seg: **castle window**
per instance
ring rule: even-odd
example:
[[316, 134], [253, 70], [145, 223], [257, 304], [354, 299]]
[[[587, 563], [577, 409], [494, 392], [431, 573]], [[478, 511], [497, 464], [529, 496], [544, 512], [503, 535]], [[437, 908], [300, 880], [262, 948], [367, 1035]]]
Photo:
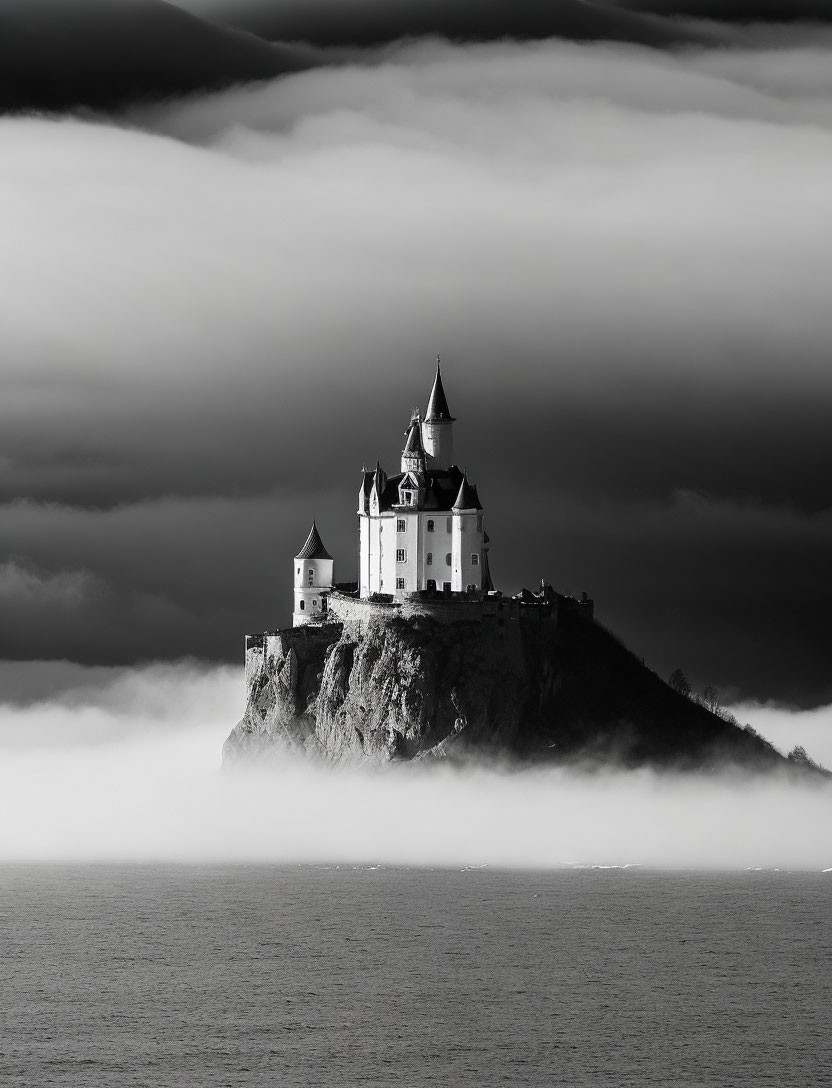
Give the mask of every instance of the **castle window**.
[[432, 552], [428, 552], [426, 556], [426, 564], [428, 565], [432, 565], [433, 561], [433, 557]]
[[305, 601], [303, 600], [301, 600], [300, 605], [300, 609], [301, 611], [305, 610]]
[[452, 554], [450, 553], [446, 553], [445, 561], [447, 566], [451, 566], [452, 560]]
[[427, 590], [432, 591], [436, 590], [436, 579], [427, 579], [426, 586]]
[[471, 553], [471, 565], [475, 566], [479, 565], [479, 553]]
[[310, 568], [308, 571], [308, 585], [311, 586], [314, 584], [314, 570]]
[[313, 599], [312, 603], [313, 607], [316, 607], [317, 605], [317, 600], [315, 599]]
[[397, 519], [397, 533], [404, 533], [406, 530], [406, 519]]
[[452, 517], [448, 517], [446, 520], [447, 522], [446, 526], [446, 530], [449, 534], [452, 530]]
[[396, 580], [396, 589], [405, 589], [405, 579], [402, 577], [398, 577]]
[[483, 520], [482, 516], [477, 516], [476, 528], [477, 532], [482, 532], [483, 524]]
[[396, 556], [396, 562], [406, 562], [406, 549], [397, 549]]
[[321, 608], [323, 612], [327, 612], [327, 599], [325, 595], [321, 600]]
[[302, 568], [298, 566], [297, 571], [297, 575], [300, 576], [302, 572]]
[[428, 519], [427, 524], [427, 532], [435, 532], [435, 523], [433, 519]]

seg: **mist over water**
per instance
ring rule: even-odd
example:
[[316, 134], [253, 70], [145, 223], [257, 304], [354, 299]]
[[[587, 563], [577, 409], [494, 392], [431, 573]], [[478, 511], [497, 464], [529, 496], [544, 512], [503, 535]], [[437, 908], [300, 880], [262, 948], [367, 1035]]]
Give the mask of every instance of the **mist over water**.
[[0, 712], [0, 860], [244, 861], [437, 866], [483, 865], [530, 868], [581, 865], [635, 865], [669, 867], [773, 867], [816, 870], [832, 867], [832, 787], [755, 778], [660, 775], [647, 772], [579, 774], [559, 770], [511, 771], [402, 766], [382, 772], [320, 769], [301, 764], [220, 774], [221, 744], [243, 709], [243, 670], [184, 662], [131, 669], [88, 669], [63, 663], [0, 665], [0, 680], [7, 699]]

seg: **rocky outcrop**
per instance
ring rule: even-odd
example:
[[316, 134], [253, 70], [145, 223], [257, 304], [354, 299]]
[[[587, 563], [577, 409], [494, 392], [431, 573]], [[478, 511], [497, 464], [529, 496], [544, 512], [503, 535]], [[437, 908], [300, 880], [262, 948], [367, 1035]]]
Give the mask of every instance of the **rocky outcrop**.
[[671, 689], [600, 625], [562, 611], [560, 616], [506, 621], [443, 623], [424, 615], [408, 618], [373, 614], [364, 622], [329, 623], [257, 637], [247, 651], [247, 704], [244, 717], [225, 742], [224, 761], [281, 759], [289, 752], [337, 764], [384, 763], [396, 760], [507, 758], [521, 762], [599, 760], [632, 766], [655, 765], [705, 769], [732, 763], [763, 769], [786, 761], [757, 735], [728, 722]]

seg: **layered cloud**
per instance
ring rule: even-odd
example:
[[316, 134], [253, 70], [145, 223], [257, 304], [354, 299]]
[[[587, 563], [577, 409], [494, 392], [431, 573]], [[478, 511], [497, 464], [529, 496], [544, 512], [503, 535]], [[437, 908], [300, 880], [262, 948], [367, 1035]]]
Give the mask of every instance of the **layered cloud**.
[[786, 780], [610, 774], [584, 777], [562, 772], [512, 773], [391, 768], [384, 772], [328, 771], [288, 763], [273, 773], [219, 773], [220, 744], [242, 708], [243, 681], [241, 668], [212, 670], [190, 663], [148, 665], [139, 669], [85, 669], [65, 664], [28, 663], [12, 669], [0, 665], [0, 680], [7, 693], [0, 713], [0, 861], [258, 861], [456, 866], [489, 864], [510, 868], [611, 865], [717, 868], [773, 867], [818, 870], [832, 867], [828, 834], [832, 793], [827, 785]]
[[[355, 574], [354, 495], [362, 460], [395, 468], [408, 409], [426, 399], [434, 354], [440, 350], [458, 431], [457, 449], [486, 502], [496, 580], [508, 591], [544, 577], [565, 591], [593, 591], [599, 614], [663, 674], [680, 664], [698, 687], [711, 682], [740, 697], [816, 704], [830, 699], [824, 619], [832, 593], [828, 568], [832, 312], [826, 298], [832, 263], [823, 228], [832, 213], [832, 96], [829, 41], [819, 32], [812, 44], [662, 53], [647, 49], [557, 42], [465, 46], [425, 41], [273, 82], [133, 111], [123, 124], [25, 118], [1, 121], [0, 224], [8, 256], [1, 281], [0, 554], [17, 602], [1, 630], [4, 654], [109, 661], [188, 653], [232, 659], [247, 627], [276, 627], [288, 620], [288, 563], [316, 515], [342, 579]], [[52, 604], [49, 593], [73, 584], [80, 593]]]

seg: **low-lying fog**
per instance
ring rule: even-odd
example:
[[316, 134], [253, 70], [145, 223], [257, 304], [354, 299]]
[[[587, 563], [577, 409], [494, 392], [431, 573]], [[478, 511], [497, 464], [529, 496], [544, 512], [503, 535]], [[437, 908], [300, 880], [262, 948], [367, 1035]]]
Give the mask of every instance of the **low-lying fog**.
[[[480, 864], [508, 867], [633, 864], [675, 867], [774, 867], [816, 870], [832, 867], [832, 787], [731, 777], [715, 780], [650, 774], [601, 773], [588, 777], [555, 770], [519, 773], [477, 770], [464, 772], [439, 767], [426, 774], [402, 766], [384, 773], [322, 770], [292, 765], [277, 772], [219, 774], [222, 741], [243, 711], [243, 677], [240, 668], [208, 667], [193, 662], [128, 669], [88, 668], [62, 663], [0, 663], [0, 684], [7, 700], [0, 711], [0, 860], [119, 860], [328, 862], [450, 866]], [[832, 730], [829, 711], [812, 715], [742, 707], [745, 717], [782, 748], [802, 743], [817, 760], [831, 762]]]

